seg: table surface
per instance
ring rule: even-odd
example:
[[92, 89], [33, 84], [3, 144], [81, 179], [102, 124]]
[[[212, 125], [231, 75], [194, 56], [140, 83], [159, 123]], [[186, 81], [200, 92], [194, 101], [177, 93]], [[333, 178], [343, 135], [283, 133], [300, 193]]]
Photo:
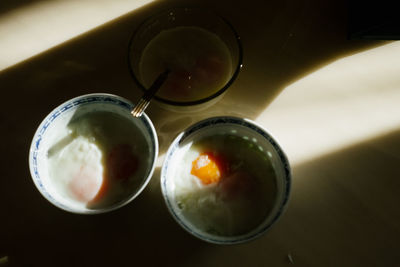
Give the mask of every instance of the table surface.
[[[88, 1], [38, 1], [5, 1], [0, 9], [0, 86], [2, 94], [0, 120], [2, 128], [0, 194], [0, 266], [133, 266], [353, 266], [399, 266], [398, 252], [400, 235], [400, 167], [400, 44], [394, 41], [347, 40], [347, 1], [319, 1], [315, 0], [285, 1], [149, 1]], [[204, 7], [218, 12], [232, 23], [240, 35], [244, 50], [244, 65], [237, 79], [220, 102], [203, 112], [187, 114], [167, 111], [152, 103], [146, 112], [154, 122], [160, 140], [160, 153], [155, 172], [150, 183], [140, 196], [125, 207], [106, 214], [85, 216], [67, 213], [53, 206], [41, 196], [33, 184], [28, 167], [28, 152], [33, 135], [40, 122], [54, 108], [71, 97], [94, 92], [106, 92], [122, 96], [136, 102], [141, 95], [129, 72], [126, 59], [127, 45], [133, 31], [143, 19], [164, 8], [184, 5]], [[274, 135], [288, 155], [293, 173], [293, 185], [288, 209], [276, 225], [261, 238], [246, 244], [227, 246], [208, 244], [193, 237], [177, 225], [167, 210], [160, 193], [159, 178], [163, 155], [176, 134], [196, 121], [216, 115], [233, 115], [254, 120]]]

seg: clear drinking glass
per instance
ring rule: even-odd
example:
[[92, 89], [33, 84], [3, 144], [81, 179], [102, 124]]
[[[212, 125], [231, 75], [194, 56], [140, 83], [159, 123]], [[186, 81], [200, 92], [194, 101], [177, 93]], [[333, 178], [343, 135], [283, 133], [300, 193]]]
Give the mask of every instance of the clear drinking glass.
[[143, 22], [134, 33], [129, 44], [128, 62], [131, 73], [136, 83], [142, 90], [146, 90], [159, 74], [167, 69], [171, 70], [169, 76], [155, 97], [158, 103], [169, 110], [180, 111], [196, 111], [210, 106], [218, 101], [235, 80], [242, 65], [242, 48], [239, 36], [231, 24], [225, 19], [207, 10], [188, 8], [175, 8], [160, 13], [151, 17]]

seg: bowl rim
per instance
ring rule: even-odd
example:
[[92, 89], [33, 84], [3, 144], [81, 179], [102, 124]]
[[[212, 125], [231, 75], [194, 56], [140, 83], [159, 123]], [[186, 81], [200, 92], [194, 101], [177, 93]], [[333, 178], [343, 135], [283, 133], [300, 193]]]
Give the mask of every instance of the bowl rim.
[[128, 54], [127, 58], [129, 70], [131, 76], [138, 87], [144, 92], [148, 89], [140, 82], [135, 73], [133, 69], [132, 63], [130, 59], [132, 56], [132, 50], [131, 48], [137, 35], [142, 28], [158, 17], [177, 11], [177, 10], [185, 12], [201, 12], [210, 14], [220, 19], [224, 23], [226, 24], [231, 31], [235, 39], [238, 50], [238, 62], [234, 65], [235, 69], [234, 72], [227, 83], [220, 89], [211, 95], [197, 100], [191, 101], [176, 101], [165, 99], [155, 95], [153, 98], [160, 102], [168, 105], [182, 107], [186, 107], [200, 105], [216, 98], [224, 93], [233, 83], [236, 79], [243, 65], [243, 49], [240, 36], [239, 35], [231, 23], [224, 17], [217, 13], [210, 10], [205, 9], [198, 7], [177, 7], [173, 8], [168, 8], [161, 11], [150, 16], [142, 21], [133, 32], [128, 43]]
[[[202, 120], [193, 124], [178, 134], [179, 135], [175, 138], [166, 152], [164, 162], [161, 169], [160, 181], [163, 198], [168, 210], [178, 224], [185, 230], [194, 236], [204, 241], [211, 243], [222, 245], [230, 245], [243, 243], [251, 241], [263, 235], [280, 219], [287, 208], [290, 196], [292, 177], [289, 161], [287, 156], [271, 133], [264, 129], [264, 127], [257, 123], [249, 119], [230, 116], [217, 116]], [[224, 123], [240, 125], [258, 133], [270, 143], [276, 151], [280, 159], [284, 173], [285, 186], [283, 192], [284, 196], [278, 210], [268, 224], [267, 224], [255, 233], [249, 232], [250, 233], [235, 236], [218, 238], [217, 236], [212, 238], [207, 237], [198, 232], [194, 229], [190, 228], [175, 212], [173, 208], [170, 200], [167, 194], [166, 183], [167, 182], [166, 173], [168, 168], [168, 164], [174, 152], [178, 149], [180, 144], [193, 133], [204, 128], [219, 124], [226, 124]]]
[[50, 195], [47, 191], [41, 180], [37, 167], [37, 156], [42, 136], [46, 131], [47, 127], [60, 115], [64, 112], [81, 105], [99, 103], [110, 103], [126, 109], [129, 113], [132, 110], [133, 106], [132, 102], [123, 97], [117, 95], [106, 93], [91, 93], [74, 97], [63, 102], [49, 112], [36, 129], [31, 142], [29, 151], [28, 160], [31, 177], [37, 189], [45, 199], [55, 206], [65, 211], [78, 214], [85, 214], [83, 215], [106, 213], [120, 208], [128, 204], [140, 194], [145, 188], [147, 186], [153, 175], [158, 157], [159, 149], [157, 133], [153, 124], [149, 117], [144, 112], [141, 117], [135, 119], [141, 119], [149, 133], [154, 137], [151, 139], [154, 153], [149, 174], [144, 180], [136, 192], [125, 200], [109, 207], [98, 209], [93, 209], [79, 210], [71, 208], [58, 201]]

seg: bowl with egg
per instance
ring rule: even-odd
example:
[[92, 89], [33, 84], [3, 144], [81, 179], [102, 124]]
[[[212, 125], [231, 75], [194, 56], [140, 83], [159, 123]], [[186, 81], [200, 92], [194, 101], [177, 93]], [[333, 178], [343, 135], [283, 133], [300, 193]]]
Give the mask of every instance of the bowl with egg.
[[42, 195], [55, 206], [69, 212], [83, 214], [92, 214], [108, 212], [124, 206], [138, 196], [147, 185], [153, 173], [158, 152], [158, 140], [153, 124], [146, 114], [134, 119], [130, 112], [134, 106], [131, 102], [119, 96], [108, 94], [88, 94], [71, 99], [56, 107], [41, 123], [34, 135], [29, 152], [29, 163], [31, 175], [35, 185]]
[[168, 77], [155, 96], [156, 102], [166, 109], [181, 112], [199, 111], [213, 105], [220, 99], [235, 80], [242, 65], [242, 48], [239, 36], [232, 25], [224, 18], [208, 10], [197, 8], [175, 8], [165, 10], [150, 17], [139, 26], [132, 35], [129, 45], [128, 54], [129, 69], [136, 84], [144, 91], [148, 88], [160, 73], [169, 70]]
[[275, 139], [261, 126], [250, 120], [236, 117], [223, 116], [209, 118], [194, 124], [179, 134], [174, 140], [166, 153], [161, 173], [161, 189], [166, 205], [172, 216], [180, 226], [194, 236], [207, 242], [218, 244], [234, 244], [248, 242], [261, 236], [275, 224], [286, 208], [288, 202], [291, 184], [291, 172], [287, 157]]

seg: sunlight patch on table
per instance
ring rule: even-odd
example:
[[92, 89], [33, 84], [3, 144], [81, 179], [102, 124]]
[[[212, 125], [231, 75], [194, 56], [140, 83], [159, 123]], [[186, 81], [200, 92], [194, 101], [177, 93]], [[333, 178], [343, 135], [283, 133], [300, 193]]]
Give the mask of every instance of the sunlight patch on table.
[[349, 146], [390, 132], [400, 127], [400, 42], [394, 42], [373, 49], [340, 59], [297, 81], [283, 90], [281, 94], [262, 112], [256, 120], [269, 130], [279, 141], [294, 165]]
[[0, 71], [11, 66], [40, 53], [116, 18], [130, 12], [153, 1], [151, 0], [139, 0], [135, 1], [119, 0], [110, 1], [108, 0], [61, 0], [57, 1], [41, 1], [24, 6], [0, 15]]

